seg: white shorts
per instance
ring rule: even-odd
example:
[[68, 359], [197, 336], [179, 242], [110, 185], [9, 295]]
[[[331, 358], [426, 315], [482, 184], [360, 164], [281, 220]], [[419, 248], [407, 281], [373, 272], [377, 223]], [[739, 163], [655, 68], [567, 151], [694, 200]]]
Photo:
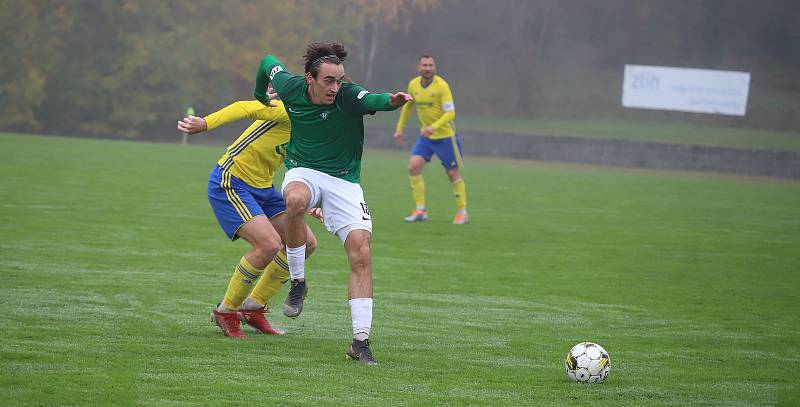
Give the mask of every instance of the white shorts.
[[281, 191], [285, 190], [286, 186], [292, 182], [300, 182], [306, 185], [311, 191], [311, 197], [307, 210], [316, 207], [321, 207], [326, 228], [329, 232], [338, 236], [344, 243], [350, 231], [360, 229], [372, 232], [371, 216], [363, 195], [363, 191], [360, 185], [327, 174], [313, 169], [297, 167], [287, 171], [282, 182]]

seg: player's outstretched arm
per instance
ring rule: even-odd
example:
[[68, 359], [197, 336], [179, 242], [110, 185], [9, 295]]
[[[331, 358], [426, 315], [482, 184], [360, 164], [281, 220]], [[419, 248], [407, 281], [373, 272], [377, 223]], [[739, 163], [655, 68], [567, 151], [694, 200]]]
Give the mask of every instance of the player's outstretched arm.
[[[268, 87], [267, 95], [268, 97], [268, 105], [264, 105], [255, 101], [240, 101], [229, 105], [203, 118], [193, 116], [189, 116], [179, 121], [177, 126], [179, 131], [189, 134], [194, 134], [211, 130], [221, 125], [247, 118], [265, 120], [273, 120], [281, 113], [269, 111], [268, 108], [275, 107], [282, 107], [273, 102], [278, 96], [271, 87]], [[209, 121], [211, 124], [209, 128]]]
[[368, 112], [383, 111], [393, 111], [407, 102], [413, 100], [411, 96], [403, 92], [393, 93], [395, 94], [385, 93], [373, 94], [366, 91], [359, 87], [349, 91], [353, 93], [358, 92], [358, 96], [354, 96], [359, 102], [362, 109]]
[[267, 120], [280, 121], [286, 119], [286, 115], [283, 105], [278, 102], [269, 102], [274, 104], [274, 107], [267, 106], [258, 101], [253, 100], [251, 101], [238, 101], [204, 117], [208, 132], [209, 131], [225, 124], [245, 119], [256, 120]]

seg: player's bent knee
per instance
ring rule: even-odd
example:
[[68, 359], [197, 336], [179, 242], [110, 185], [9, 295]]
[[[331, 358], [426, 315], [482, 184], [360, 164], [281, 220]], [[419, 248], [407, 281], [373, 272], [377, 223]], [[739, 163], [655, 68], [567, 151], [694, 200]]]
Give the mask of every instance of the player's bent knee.
[[409, 175], [414, 176], [419, 175], [422, 171], [426, 163], [425, 159], [420, 156], [412, 156], [409, 160], [408, 167]]
[[304, 215], [306, 208], [308, 204], [308, 199], [301, 195], [296, 195], [288, 195], [284, 197], [286, 205], [286, 211], [288, 215], [293, 216]]
[[266, 237], [258, 240], [254, 246], [254, 249], [264, 256], [270, 258], [274, 257], [281, 248], [281, 242], [280, 237], [276, 235], [276, 237]]
[[[352, 245], [348, 251], [350, 261], [353, 266], [362, 266], [371, 264], [371, 249], [368, 240], [358, 242], [358, 244]], [[356, 269], [360, 269], [360, 267], [355, 267]]]
[[361, 262], [367, 264], [371, 263], [371, 250], [370, 246], [367, 244], [358, 248], [358, 257]]

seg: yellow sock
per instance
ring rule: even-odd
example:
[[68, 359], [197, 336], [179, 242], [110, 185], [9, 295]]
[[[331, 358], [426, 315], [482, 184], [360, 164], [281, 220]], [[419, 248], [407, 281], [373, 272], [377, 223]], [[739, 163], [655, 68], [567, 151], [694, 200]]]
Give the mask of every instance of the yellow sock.
[[281, 251], [279, 251], [275, 258], [268, 265], [263, 276], [258, 282], [250, 295], [252, 299], [262, 305], [266, 305], [270, 299], [280, 290], [282, 284], [288, 280], [290, 275], [288, 268], [288, 264], [286, 254]]
[[414, 200], [417, 208], [425, 208], [425, 186], [422, 174], [414, 176], [410, 176], [410, 182], [412, 197]]
[[243, 257], [242, 257], [235, 269], [231, 278], [222, 303], [229, 309], [236, 309], [241, 305], [252, 290], [255, 283], [265, 270], [259, 270], [254, 267]]
[[453, 191], [456, 201], [457, 210], [459, 211], [466, 210], [467, 204], [467, 197], [465, 183], [463, 178], [457, 181], [452, 183], [452, 187]]

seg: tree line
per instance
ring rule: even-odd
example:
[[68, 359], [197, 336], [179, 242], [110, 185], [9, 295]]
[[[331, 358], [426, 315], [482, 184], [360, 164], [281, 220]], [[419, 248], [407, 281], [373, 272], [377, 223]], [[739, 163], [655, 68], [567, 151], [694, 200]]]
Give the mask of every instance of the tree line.
[[[404, 88], [421, 53], [433, 54], [454, 92], [459, 112], [500, 117], [563, 118], [663, 118], [800, 131], [800, 88], [796, 76], [800, 63], [800, 9], [793, 1], [703, 0], [676, 3], [664, 0], [507, 0], [492, 2], [477, 0], [286, 0], [279, 2], [244, 0], [208, 1], [174, 0], [166, 2], [151, 0], [7, 0], [0, 3], [0, 56], [0, 129], [51, 133], [154, 138], [170, 132], [176, 119], [190, 106], [203, 115], [231, 101], [250, 98], [257, 63], [266, 51], [280, 56], [294, 72], [302, 72], [301, 57], [309, 40], [337, 40], [350, 49], [349, 76], [378, 92]], [[623, 109], [620, 105], [622, 67], [627, 63], [748, 71], [753, 75], [747, 117], [733, 118]]]
[[202, 115], [226, 102], [252, 97], [252, 85], [259, 60], [267, 51], [280, 56], [295, 72], [302, 72], [300, 59], [308, 42], [314, 40], [334, 40], [355, 48], [354, 59], [358, 62], [359, 48], [370, 42], [365, 37], [367, 22], [379, 22], [384, 30], [400, 27], [413, 8], [426, 9], [435, 4], [436, 0], [396, 0], [374, 3], [367, 0], [285, 0], [280, 2], [239, 0], [213, 1], [177, 0], [164, 1], [150, 0], [7, 0], [0, 3], [0, 55], [4, 55], [0, 67], [0, 129], [86, 135], [115, 135], [127, 137], [149, 137], [169, 126], [191, 105]]

